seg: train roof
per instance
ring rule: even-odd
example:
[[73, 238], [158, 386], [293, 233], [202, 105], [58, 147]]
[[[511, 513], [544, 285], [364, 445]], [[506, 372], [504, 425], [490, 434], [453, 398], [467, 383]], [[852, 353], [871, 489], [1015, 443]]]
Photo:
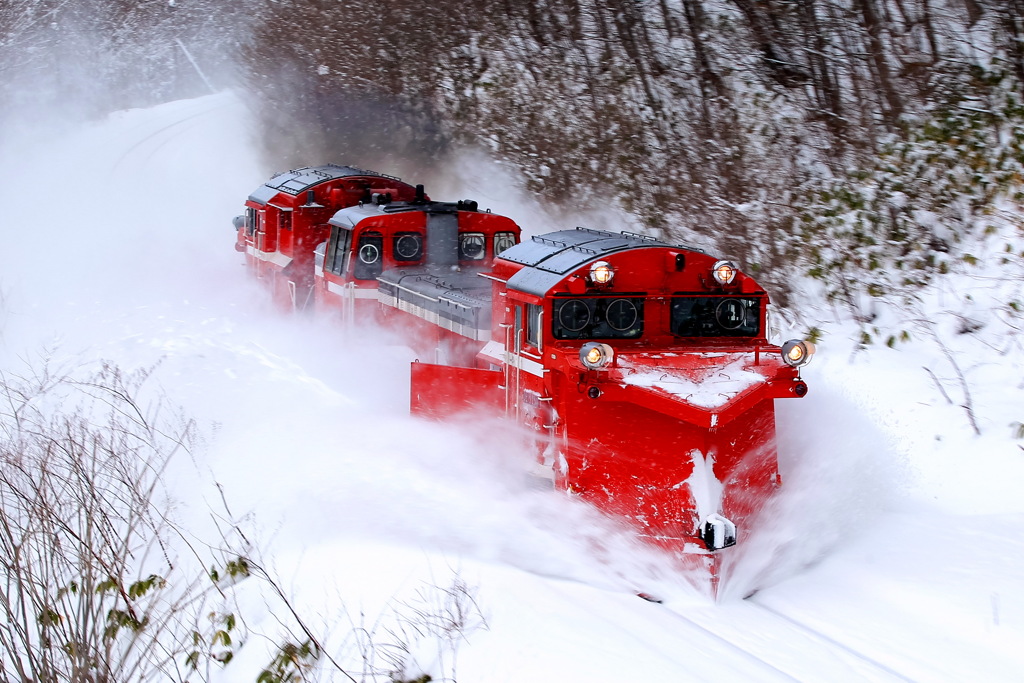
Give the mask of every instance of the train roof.
[[383, 207], [375, 204], [359, 204], [354, 206], [343, 208], [337, 211], [328, 222], [332, 225], [348, 230], [354, 229], [355, 225], [364, 219], [370, 217], [384, 214]]
[[677, 248], [701, 252], [699, 249], [668, 244], [647, 236], [627, 232], [615, 233], [584, 228], [576, 228], [533, 237], [502, 252], [498, 258], [526, 266], [515, 273], [508, 281], [508, 286], [520, 291], [542, 297], [568, 273], [587, 263], [616, 252], [639, 247], [660, 247]]
[[329, 224], [350, 230], [354, 228], [359, 222], [368, 217], [409, 212], [420, 212], [428, 214], [454, 214], [460, 211], [470, 211], [480, 213], [476, 202], [467, 200], [456, 202], [427, 201], [407, 202], [396, 202], [380, 205], [373, 203], [360, 204], [338, 210], [329, 221]]
[[258, 188], [249, 196], [250, 200], [264, 205], [280, 192], [296, 196], [312, 187], [321, 183], [340, 178], [362, 176], [385, 178], [392, 180], [400, 180], [395, 177], [350, 166], [343, 166], [332, 164], [328, 164], [320, 166], [296, 169], [276, 174], [269, 180]]

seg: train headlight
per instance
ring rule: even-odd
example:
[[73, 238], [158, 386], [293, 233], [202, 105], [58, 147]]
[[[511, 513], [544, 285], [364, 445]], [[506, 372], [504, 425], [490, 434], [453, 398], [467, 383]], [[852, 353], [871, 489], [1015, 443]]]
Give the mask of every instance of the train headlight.
[[589, 277], [593, 284], [604, 286], [610, 284], [614, 276], [615, 272], [611, 265], [605, 261], [597, 261], [590, 266]]
[[614, 352], [610, 346], [606, 344], [597, 342], [588, 342], [581, 347], [580, 352], [580, 360], [588, 369], [600, 369], [605, 367], [610, 364], [614, 356]]
[[789, 340], [782, 347], [782, 356], [784, 361], [789, 365], [796, 368], [801, 367], [809, 363], [815, 351], [815, 347], [813, 343], [799, 340]]
[[738, 272], [736, 265], [732, 261], [723, 260], [715, 263], [713, 267], [713, 278], [721, 285], [728, 285], [734, 280]]

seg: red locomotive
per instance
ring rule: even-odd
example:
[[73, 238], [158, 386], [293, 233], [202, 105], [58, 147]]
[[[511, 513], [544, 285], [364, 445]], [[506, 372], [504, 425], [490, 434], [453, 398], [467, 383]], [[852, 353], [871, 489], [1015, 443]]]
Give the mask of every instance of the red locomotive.
[[[412, 363], [411, 406], [415, 414], [442, 418], [472, 410], [501, 415], [533, 434], [539, 471], [559, 490], [567, 491], [628, 522], [648, 541], [706, 567], [713, 589], [717, 587], [720, 551], [737, 543], [753, 516], [780, 485], [776, 456], [774, 399], [805, 396], [807, 389], [798, 369], [812, 358], [813, 345], [796, 339], [778, 347], [768, 340], [768, 293], [733, 264], [695, 249], [671, 245], [641, 235], [578, 229], [549, 233], [521, 243], [518, 225], [504, 217], [478, 210], [474, 202], [440, 203], [393, 178], [365, 173], [347, 179], [364, 184], [363, 203], [327, 205], [307, 234], [321, 236], [321, 243], [300, 257], [293, 242], [292, 263], [308, 263], [308, 273], [288, 272], [289, 282], [311, 282], [316, 308], [339, 311], [348, 319], [370, 317], [403, 331], [423, 360]], [[258, 203], [281, 185], [278, 176], [252, 195], [247, 205], [256, 216], [240, 222], [239, 241], [249, 246], [252, 224], [260, 225], [266, 208]], [[303, 187], [309, 203], [320, 196], [317, 187]], [[289, 173], [308, 180], [314, 168]]]
[[274, 300], [287, 308], [307, 308], [313, 291], [313, 257], [315, 247], [327, 237], [329, 230], [328, 222], [339, 208], [395, 200], [413, 200], [417, 189], [395, 177], [351, 167], [330, 164], [319, 167], [309, 167], [278, 174], [255, 190], [245, 203], [246, 213], [233, 221], [237, 230], [236, 250], [246, 253], [246, 263], [256, 276], [267, 280]]

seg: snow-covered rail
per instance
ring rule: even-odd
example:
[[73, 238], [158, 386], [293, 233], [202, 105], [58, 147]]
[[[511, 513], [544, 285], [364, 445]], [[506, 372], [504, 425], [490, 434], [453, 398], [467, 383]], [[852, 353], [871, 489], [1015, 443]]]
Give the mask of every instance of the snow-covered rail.
[[791, 626], [811, 636], [822, 644], [836, 651], [841, 651], [859, 660], [869, 667], [862, 672], [866, 677], [872, 668], [881, 675], [871, 676], [871, 680], [897, 680], [912, 683], [915, 678], [902, 674], [891, 667], [864, 653], [792, 617], [753, 599], [747, 601], [760, 610], [767, 612]]
[[113, 163], [111, 174], [117, 173], [130, 159], [136, 166], [145, 167], [166, 146], [203, 123], [203, 118], [228, 106], [226, 102], [216, 101], [213, 105], [204, 102], [203, 108], [197, 110], [169, 123], [162, 123], [155, 127], [138, 125], [138, 129], [146, 129], [141, 132], [132, 131], [135, 142], [121, 153]]
[[727, 644], [729, 651], [742, 655], [745, 659], [761, 663], [764, 668], [764, 680], [818, 681], [822, 671], [829, 671], [830, 675], [842, 671], [848, 672], [850, 680], [881, 682], [914, 682], [913, 678], [903, 674], [870, 656], [764, 604], [749, 599], [741, 603], [705, 607], [688, 605], [680, 608], [666, 607], [675, 617]]

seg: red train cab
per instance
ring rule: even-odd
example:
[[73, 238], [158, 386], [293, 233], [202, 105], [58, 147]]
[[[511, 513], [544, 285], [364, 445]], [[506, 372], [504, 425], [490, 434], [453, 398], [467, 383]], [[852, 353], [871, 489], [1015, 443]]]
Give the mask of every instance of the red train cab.
[[438, 417], [462, 409], [466, 393], [535, 434], [538, 471], [558, 489], [568, 491], [634, 526], [641, 537], [707, 569], [715, 588], [721, 551], [739, 542], [780, 483], [775, 442], [775, 399], [802, 397], [808, 391], [798, 369], [814, 352], [810, 343], [793, 341], [781, 347], [768, 341], [768, 295], [755, 281], [731, 264], [696, 250], [658, 242], [642, 236], [579, 229], [546, 234], [503, 251], [488, 277], [492, 282], [492, 336], [478, 357], [490, 367], [470, 372], [420, 364], [413, 367], [413, 410]]
[[430, 202], [421, 195], [411, 202], [363, 204], [338, 210], [330, 219], [331, 232], [328, 240], [318, 247], [315, 260], [317, 309], [333, 311], [348, 323], [372, 320], [398, 331], [423, 358], [451, 365], [474, 366], [477, 354], [490, 337], [490, 286], [479, 274], [490, 270], [496, 255], [519, 242], [520, 228], [509, 218], [478, 210], [476, 202]]
[[316, 167], [308, 167], [277, 174], [250, 194], [245, 204], [245, 215], [235, 218], [236, 250], [246, 253], [246, 264], [254, 275], [266, 281], [275, 302], [287, 310], [305, 309], [311, 303], [313, 279], [313, 251], [329, 234], [329, 220], [339, 208], [377, 201], [408, 201], [416, 198], [416, 188], [394, 177], [352, 167], [328, 164]]

